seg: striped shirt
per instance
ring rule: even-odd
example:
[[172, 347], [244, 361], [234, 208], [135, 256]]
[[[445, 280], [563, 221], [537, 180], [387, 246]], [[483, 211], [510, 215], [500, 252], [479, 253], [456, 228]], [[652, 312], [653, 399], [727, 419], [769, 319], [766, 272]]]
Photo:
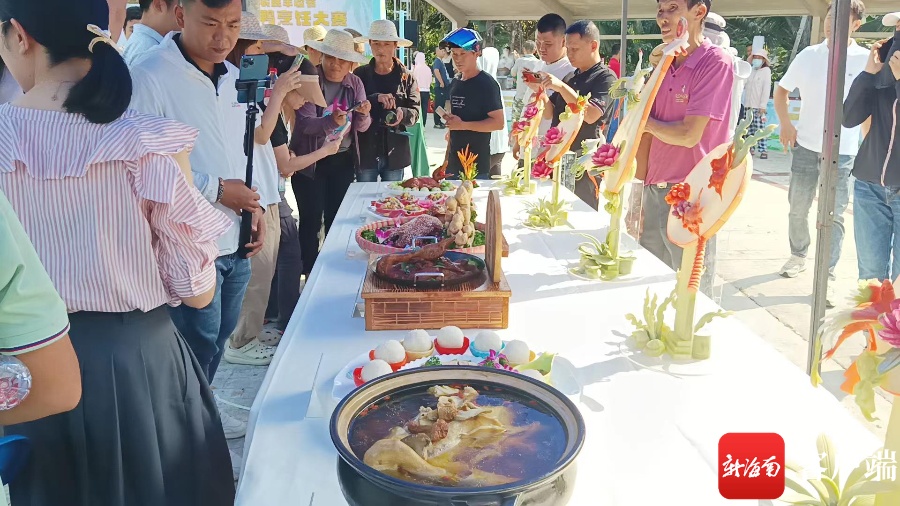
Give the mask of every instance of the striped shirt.
[[187, 180], [172, 155], [192, 148], [198, 132], [177, 122], [129, 111], [108, 125], [92, 124], [79, 114], [19, 108], [8, 104], [0, 106], [0, 188], [7, 196], [69, 312], [86, 311], [111, 312], [148, 311], [163, 304], [178, 305], [182, 298], [199, 295], [216, 286], [215, 260], [218, 255], [217, 239], [231, 227], [231, 220], [209, 204]]

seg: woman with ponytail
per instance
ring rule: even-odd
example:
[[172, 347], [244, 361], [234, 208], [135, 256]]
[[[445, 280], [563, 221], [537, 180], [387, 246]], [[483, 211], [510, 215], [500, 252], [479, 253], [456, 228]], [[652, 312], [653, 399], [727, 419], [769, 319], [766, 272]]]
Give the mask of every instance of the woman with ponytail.
[[11, 486], [12, 502], [18, 506], [233, 505], [234, 491], [228, 450], [212, 393], [189, 347], [176, 332], [165, 306], [205, 307], [212, 299], [216, 284], [217, 238], [230, 228], [231, 220], [212, 207], [189, 182], [189, 155], [199, 132], [178, 123], [129, 111], [133, 82], [117, 47], [101, 28], [109, 17], [106, 0], [0, 0], [0, 57], [25, 93], [0, 107], [0, 191], [6, 194], [70, 314], [70, 340], [80, 363], [83, 398], [74, 410], [35, 421], [6, 427], [4, 433], [26, 435], [33, 448], [26, 467]]

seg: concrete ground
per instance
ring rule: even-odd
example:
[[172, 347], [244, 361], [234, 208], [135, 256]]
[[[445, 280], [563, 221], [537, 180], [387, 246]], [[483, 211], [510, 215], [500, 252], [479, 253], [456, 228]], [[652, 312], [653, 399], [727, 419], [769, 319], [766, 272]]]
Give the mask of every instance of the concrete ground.
[[[768, 160], [754, 159], [754, 177], [741, 205], [718, 235], [717, 274], [717, 294], [723, 307], [734, 312], [734, 316], [765, 339], [801, 369], [806, 370], [812, 299], [814, 262], [810, 258], [807, 271], [793, 279], [782, 278], [777, 273], [790, 255], [788, 243], [788, 211], [787, 190], [790, 173], [790, 156], [779, 152], [770, 152]], [[823, 365], [823, 386], [831, 392], [872, 432], [883, 439], [891, 404], [887, 395], [876, 398], [878, 422], [866, 422], [852, 398], [840, 391], [844, 371], [851, 359], [864, 345], [863, 340], [854, 338], [846, 343], [834, 361]], [[218, 397], [249, 409], [266, 372], [264, 367], [229, 365], [223, 361], [213, 385]], [[857, 269], [851, 205], [845, 215], [846, 238], [843, 244], [841, 259], [836, 271], [835, 292], [841, 302], [855, 292], [857, 285]], [[430, 165], [435, 167], [444, 161], [444, 130], [435, 130], [430, 119], [425, 131]], [[813, 243], [810, 249], [810, 257], [815, 255], [815, 234], [816, 200], [810, 212], [810, 227]], [[232, 415], [246, 420], [248, 412], [244, 409], [225, 407]], [[243, 439], [230, 441], [230, 446], [240, 455], [243, 451]], [[508, 155], [503, 164], [504, 173], [508, 173], [516, 162]], [[292, 192], [287, 191], [289, 201], [296, 210]], [[765, 365], [760, 363], [760, 371], [764, 375]]]

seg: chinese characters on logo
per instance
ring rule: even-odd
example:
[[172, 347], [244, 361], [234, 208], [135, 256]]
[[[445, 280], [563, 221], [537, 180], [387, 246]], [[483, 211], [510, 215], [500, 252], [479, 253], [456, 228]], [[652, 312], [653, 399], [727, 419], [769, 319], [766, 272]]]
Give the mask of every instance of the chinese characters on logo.
[[282, 26], [294, 26], [309, 27], [316, 23], [325, 26], [347, 27], [347, 11], [325, 11], [317, 9], [317, 0], [260, 0], [260, 21], [265, 24], [274, 24]]
[[896, 451], [891, 450], [881, 449], [873, 456], [866, 458], [866, 472], [864, 477], [876, 481], [896, 481], [897, 462], [896, 457]]
[[728, 499], [777, 499], [783, 494], [785, 486], [784, 461], [785, 446], [782, 436], [772, 433], [730, 433], [722, 436], [719, 442], [719, 452], [718, 487], [722, 496]]

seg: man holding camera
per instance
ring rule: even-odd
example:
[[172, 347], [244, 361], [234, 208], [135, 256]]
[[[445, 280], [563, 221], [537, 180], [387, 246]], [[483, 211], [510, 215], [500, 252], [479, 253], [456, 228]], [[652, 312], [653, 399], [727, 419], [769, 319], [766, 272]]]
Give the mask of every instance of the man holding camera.
[[[217, 283], [214, 299], [206, 308], [194, 309], [181, 305], [170, 310], [173, 322], [190, 346], [208, 380], [212, 382], [227, 341], [236, 326], [250, 274], [250, 259], [238, 256], [241, 210], [253, 212], [252, 242], [246, 245], [252, 257], [261, 250], [264, 237], [260, 196], [254, 189], [247, 188], [244, 181], [247, 157], [244, 152], [244, 136], [237, 133], [246, 122], [246, 109], [238, 101], [237, 83], [239, 70], [225, 60], [239, 38], [243, 4], [238, 0], [182, 0], [175, 13], [181, 32], [168, 34], [158, 49], [149, 54], [132, 68], [134, 87], [132, 108], [142, 112], [173, 119], [198, 129], [199, 135], [190, 157], [194, 184], [203, 196], [233, 219], [232, 229], [219, 239], [219, 256], [216, 261]], [[228, 437], [240, 437], [247, 428], [222, 412], [222, 422]]]
[[371, 23], [368, 39], [373, 55], [371, 62], [358, 68], [353, 72], [363, 83], [367, 97], [372, 106], [373, 125], [365, 132], [359, 132], [361, 159], [361, 167], [357, 174], [357, 182], [377, 182], [380, 175], [382, 181], [402, 181], [404, 169], [412, 163], [409, 136], [404, 129], [414, 126], [420, 119], [420, 93], [414, 76], [395, 56], [398, 47], [409, 47], [413, 42], [398, 37], [395, 25], [389, 20], [376, 20]]

